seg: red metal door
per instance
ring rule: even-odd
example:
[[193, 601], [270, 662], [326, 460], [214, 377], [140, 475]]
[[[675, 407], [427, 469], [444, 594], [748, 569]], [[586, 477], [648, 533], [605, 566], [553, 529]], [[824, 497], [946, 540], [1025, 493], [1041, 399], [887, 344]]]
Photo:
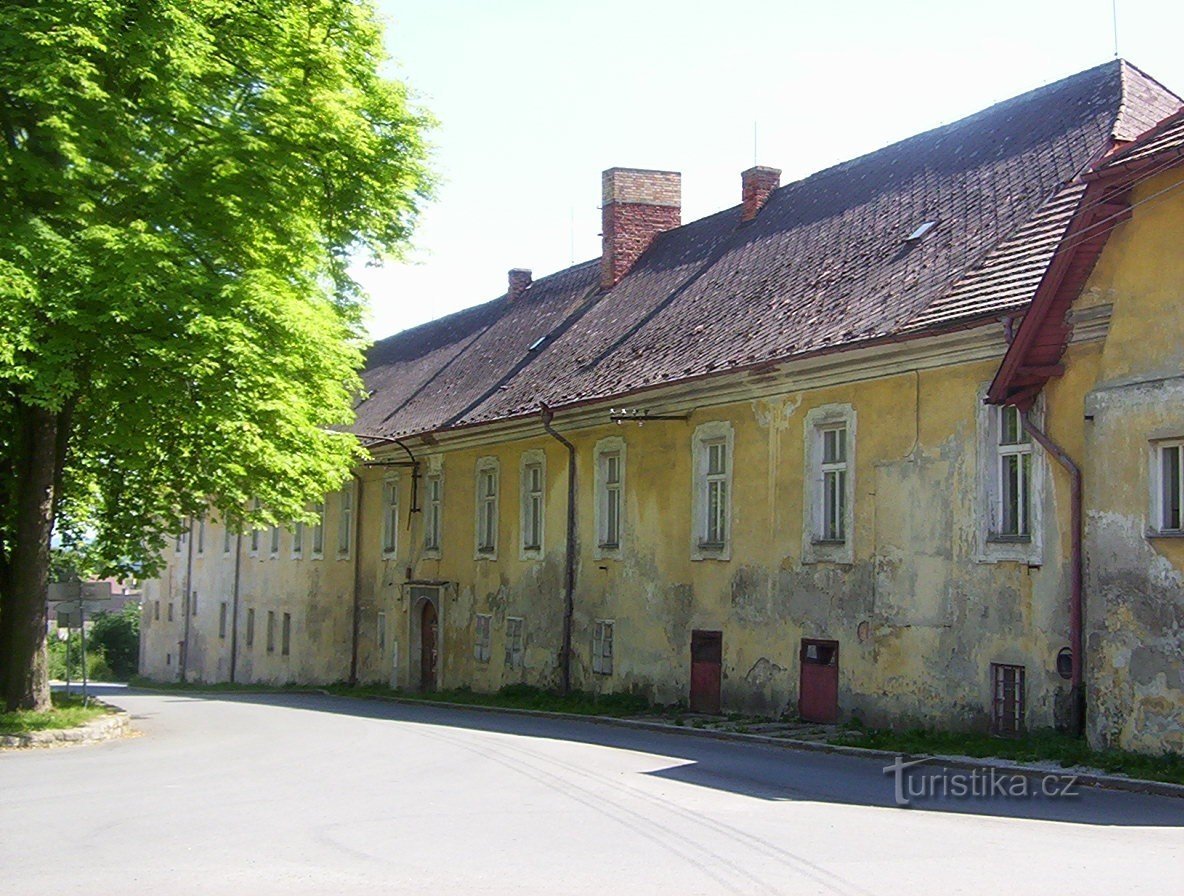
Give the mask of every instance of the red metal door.
[[691, 645], [691, 676], [690, 709], [695, 712], [719, 714], [721, 706], [722, 648], [722, 631], [713, 631], [693, 630]]
[[799, 715], [802, 720], [823, 723], [835, 723], [838, 717], [838, 641], [802, 639], [800, 653], [800, 680]]
[[436, 686], [437, 664], [438, 655], [437, 640], [438, 633], [437, 614], [434, 604], [430, 601], [425, 601], [422, 611], [421, 622], [421, 688], [426, 691], [433, 691]]

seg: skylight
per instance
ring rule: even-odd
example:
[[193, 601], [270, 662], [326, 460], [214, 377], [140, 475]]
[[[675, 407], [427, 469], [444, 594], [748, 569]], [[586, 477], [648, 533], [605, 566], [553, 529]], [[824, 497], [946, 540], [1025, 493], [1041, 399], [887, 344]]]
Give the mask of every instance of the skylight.
[[916, 228], [905, 240], [905, 242], [916, 242], [920, 240], [931, 230], [936, 226], [937, 221], [926, 221]]

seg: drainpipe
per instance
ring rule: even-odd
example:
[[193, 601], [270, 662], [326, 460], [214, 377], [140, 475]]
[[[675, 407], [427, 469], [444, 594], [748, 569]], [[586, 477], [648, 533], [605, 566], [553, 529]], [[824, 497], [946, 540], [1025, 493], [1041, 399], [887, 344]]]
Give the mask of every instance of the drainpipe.
[[236, 535], [235, 548], [235, 558], [232, 595], [231, 635], [231, 652], [229, 672], [229, 683], [235, 683], [236, 673], [238, 623], [241, 574], [241, 558], [242, 536], [241, 532]]
[[194, 530], [194, 516], [189, 516], [188, 545], [184, 597], [181, 607], [184, 617], [183, 635], [179, 675], [181, 683], [185, 683], [187, 679], [187, 664], [189, 656], [189, 648], [190, 624], [192, 613], [191, 603], [192, 599], [192, 581]]
[[571, 681], [572, 635], [573, 624], [576, 552], [576, 450], [573, 444], [552, 427], [553, 413], [547, 405], [540, 404], [540, 416], [544, 429], [565, 447], [568, 454], [567, 493], [567, 526], [565, 554], [565, 597], [561, 654], [562, 692], [565, 696], [570, 693]]
[[354, 553], [352, 641], [349, 681], [350, 686], [356, 686], [358, 682], [357, 674], [360, 632], [361, 602], [361, 534], [363, 479], [355, 472], [351, 475], [356, 484], [353, 520], [353, 543]]
[[1081, 470], [1057, 444], [1033, 422], [1030, 414], [1025, 416], [1025, 428], [1047, 453], [1051, 455], [1069, 474], [1071, 487], [1071, 553], [1069, 622], [1071, 649], [1071, 690], [1072, 730], [1079, 736], [1084, 735], [1086, 706], [1083, 682], [1084, 650], [1083, 625], [1083, 490]]

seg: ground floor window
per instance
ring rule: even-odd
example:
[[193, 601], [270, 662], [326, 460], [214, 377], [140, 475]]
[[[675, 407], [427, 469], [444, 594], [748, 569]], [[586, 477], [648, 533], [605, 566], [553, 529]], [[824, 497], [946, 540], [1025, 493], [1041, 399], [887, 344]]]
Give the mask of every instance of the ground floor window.
[[505, 666], [509, 668], [521, 668], [523, 664], [524, 641], [523, 630], [523, 622], [522, 618], [508, 617], [506, 623], [505, 662]]
[[290, 655], [291, 629], [291, 615], [285, 612], [282, 617], [281, 647], [282, 655], [286, 656]]
[[483, 614], [476, 614], [474, 653], [476, 661], [485, 663], [489, 662], [491, 654], [491, 628], [492, 616]]
[[247, 609], [246, 626], [246, 647], [253, 647], [255, 630], [255, 609]]
[[595, 623], [593, 638], [592, 663], [592, 669], [595, 674], [608, 675], [613, 675], [614, 637], [614, 621], [600, 620]]
[[991, 667], [992, 681], [992, 733], [999, 735], [1017, 735], [1023, 730], [1025, 710], [1025, 667], [1018, 665], [993, 663]]

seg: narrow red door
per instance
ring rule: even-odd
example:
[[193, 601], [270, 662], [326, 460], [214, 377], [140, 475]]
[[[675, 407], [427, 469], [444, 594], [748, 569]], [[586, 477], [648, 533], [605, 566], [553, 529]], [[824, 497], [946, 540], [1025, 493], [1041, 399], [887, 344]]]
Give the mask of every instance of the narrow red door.
[[802, 639], [800, 654], [800, 682], [799, 715], [802, 720], [823, 723], [834, 723], [838, 719], [838, 641]]
[[693, 630], [691, 645], [691, 676], [690, 709], [695, 712], [719, 714], [721, 707], [722, 649], [722, 631]]
[[425, 601], [422, 612], [421, 621], [421, 690], [430, 691], [435, 690], [436, 683], [438, 651], [437, 644], [438, 629], [437, 614], [434, 604], [430, 601]]

